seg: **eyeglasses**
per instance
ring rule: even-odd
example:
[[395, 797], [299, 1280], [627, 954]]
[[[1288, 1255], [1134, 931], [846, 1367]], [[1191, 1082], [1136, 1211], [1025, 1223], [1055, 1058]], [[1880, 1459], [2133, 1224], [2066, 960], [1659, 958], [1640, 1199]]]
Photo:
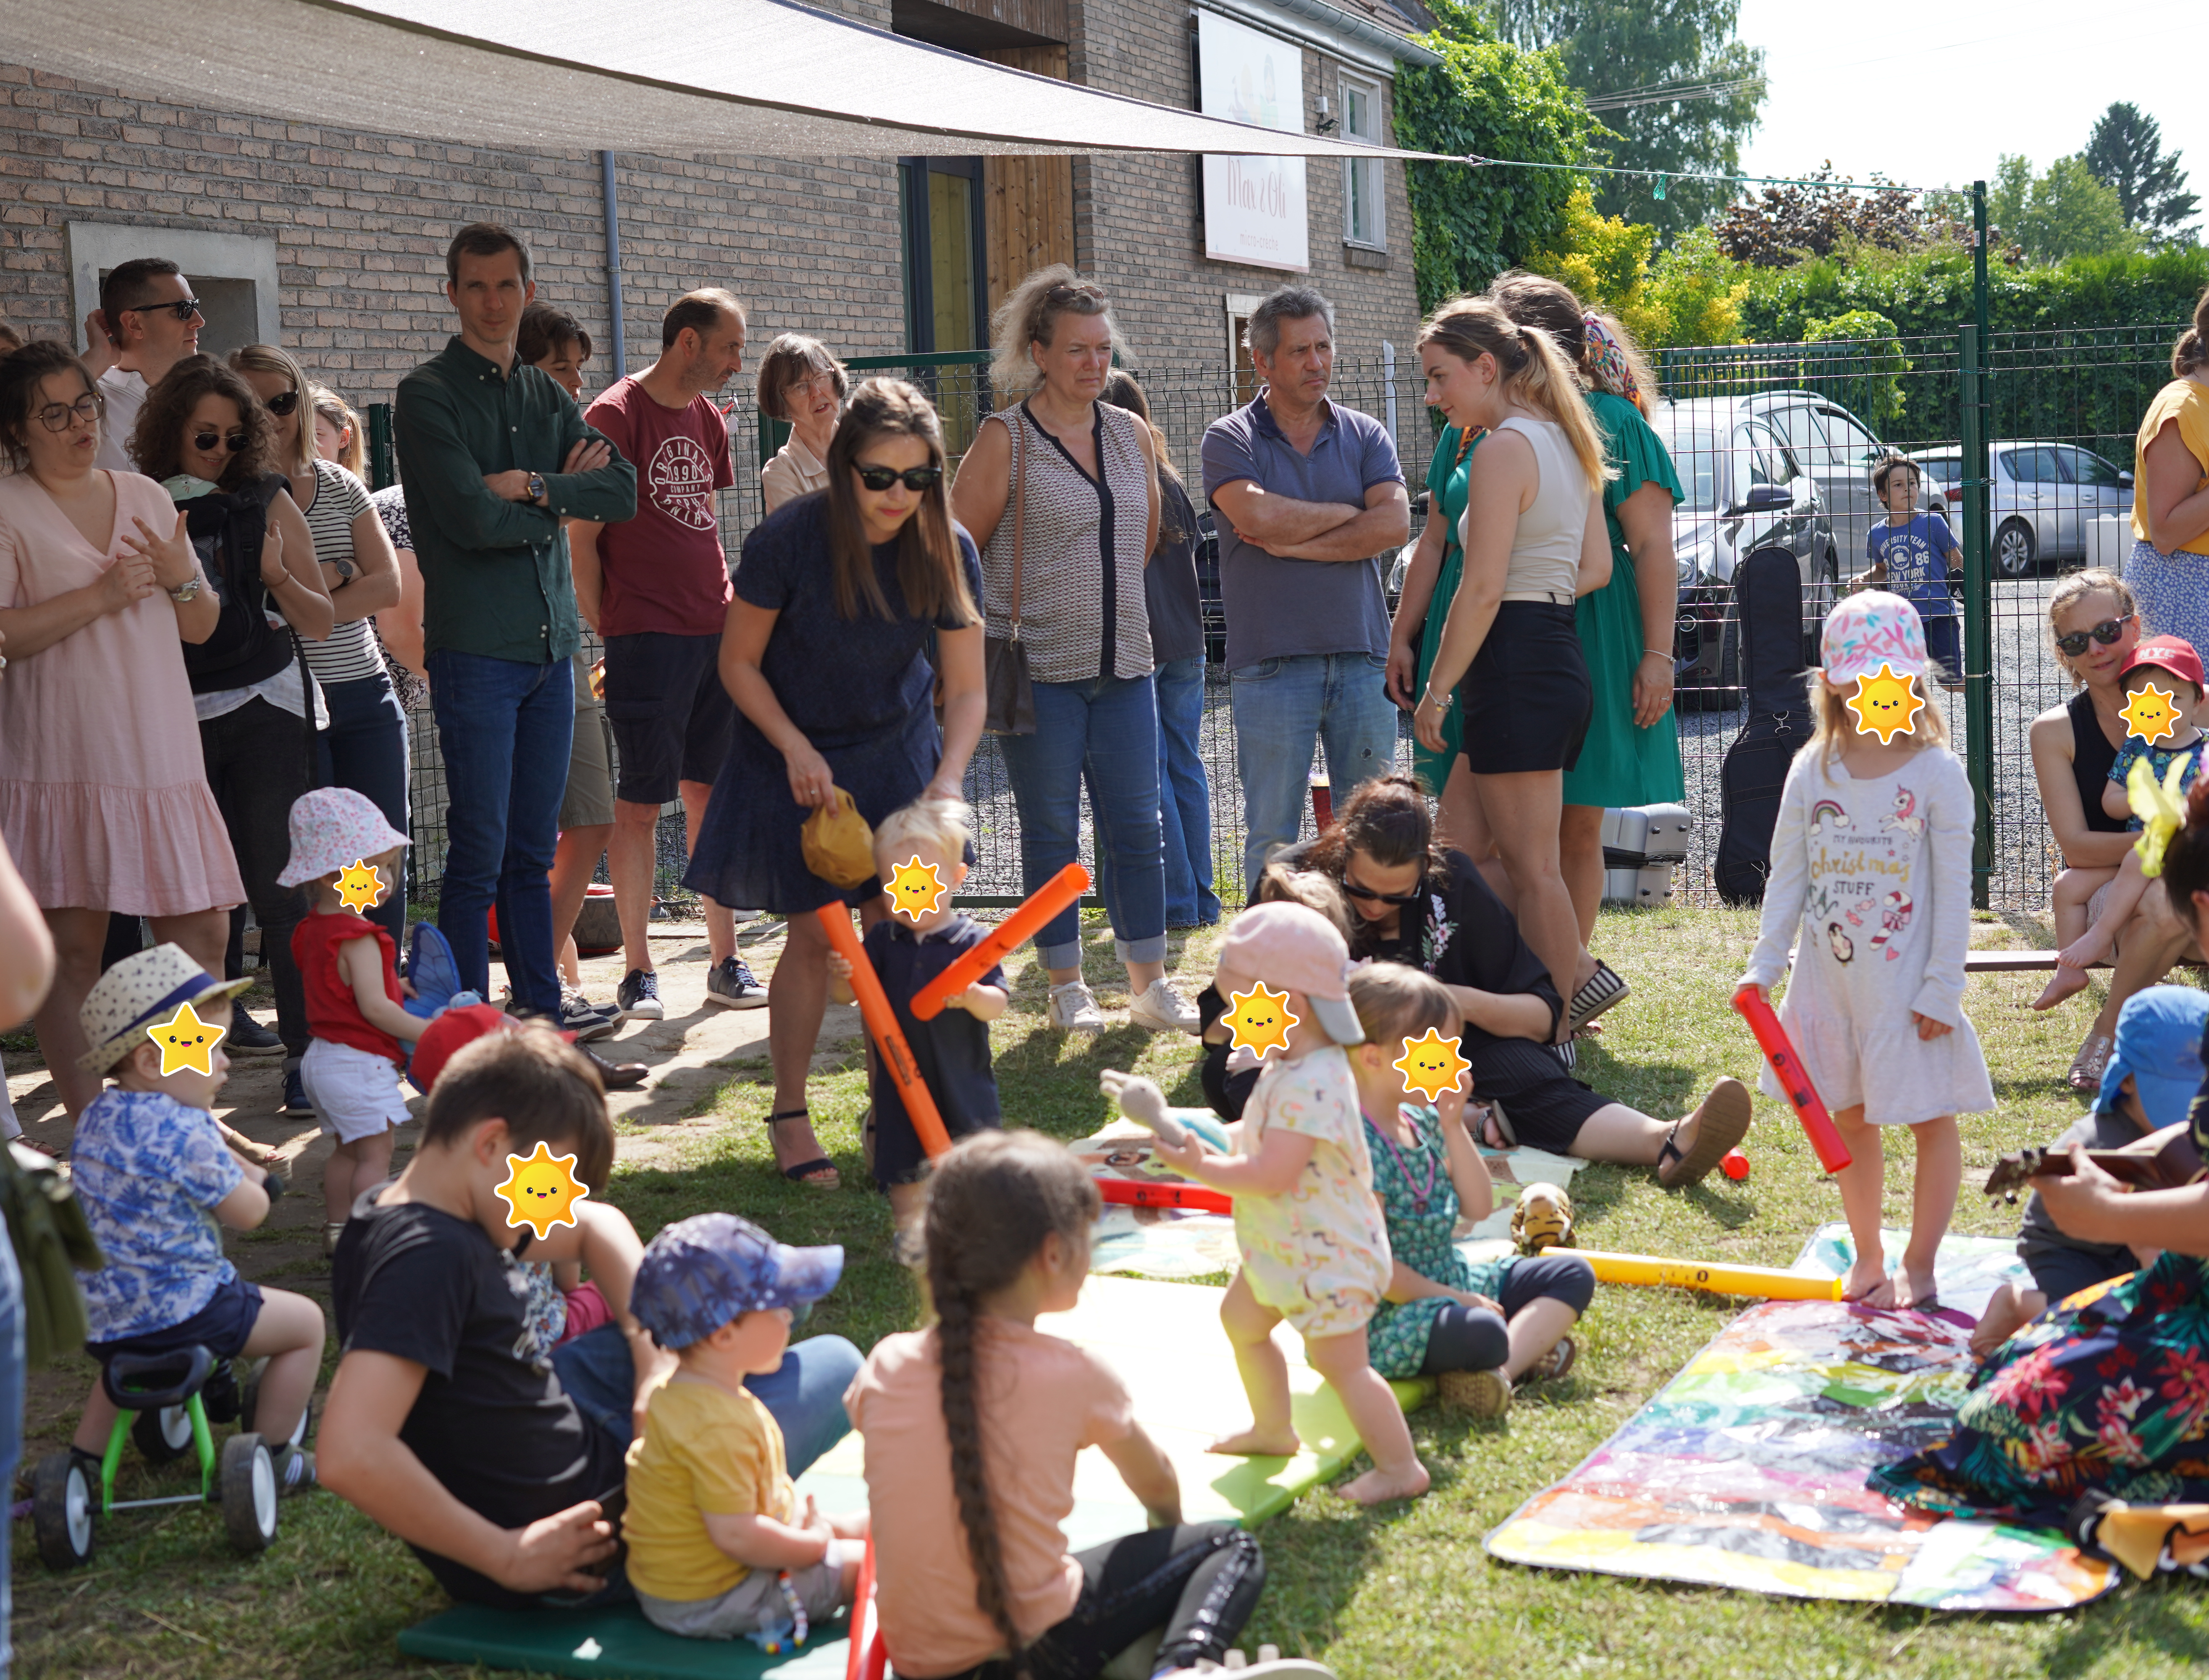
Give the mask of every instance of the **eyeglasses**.
[[300, 400], [300, 392], [296, 388], [288, 389], [266, 400], [264, 405], [271, 414], [279, 418], [288, 417], [298, 409]]
[[168, 310], [179, 323], [188, 322], [201, 312], [201, 299], [188, 297], [186, 299], [129, 307], [117, 313], [136, 312], [151, 314]]
[[193, 448], [203, 453], [212, 453], [220, 446], [232, 454], [240, 453], [247, 448], [250, 439], [248, 432], [242, 429], [224, 435], [211, 431], [195, 432], [189, 439]]
[[1424, 888], [1408, 894], [1393, 894], [1383, 893], [1360, 886], [1351, 882], [1345, 876], [1337, 882], [1345, 895], [1365, 901], [1377, 902], [1398, 907], [1407, 906], [1419, 902], [1424, 895]]
[[868, 491], [878, 493], [886, 491], [900, 480], [910, 491], [923, 492], [936, 486], [942, 479], [944, 469], [939, 466], [919, 467], [901, 472], [887, 467], [855, 465], [854, 469], [863, 485]]
[[46, 405], [37, 412], [43, 427], [51, 431], [62, 432], [80, 421], [96, 421], [104, 412], [104, 398], [97, 394], [89, 392], [71, 404], [57, 403]]
[[2123, 627], [2135, 618], [2136, 614], [2126, 614], [2120, 617], [2104, 620], [2085, 631], [2072, 632], [2056, 636], [2055, 644], [2065, 657], [2076, 658], [2087, 651], [2090, 640], [2104, 647], [2116, 644], [2123, 632]]

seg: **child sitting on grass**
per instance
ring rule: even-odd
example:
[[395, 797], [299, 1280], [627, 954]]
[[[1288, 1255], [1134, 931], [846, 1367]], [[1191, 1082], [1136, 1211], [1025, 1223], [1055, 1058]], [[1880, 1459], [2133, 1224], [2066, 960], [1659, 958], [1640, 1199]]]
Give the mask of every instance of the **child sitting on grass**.
[[[988, 1025], [1006, 1012], [1009, 990], [1001, 966], [996, 966], [953, 997], [932, 1021], [920, 1021], [912, 1012], [912, 997], [987, 936], [988, 930], [948, 904], [969, 871], [963, 859], [970, 839], [967, 807], [958, 802], [922, 799], [890, 814], [874, 831], [874, 852], [892, 914], [866, 929], [863, 945], [946, 1129], [953, 1141], [1000, 1124], [999, 1099], [991, 1062]], [[928, 1159], [894, 1079], [876, 1056], [871, 1081], [874, 1177], [889, 1199], [900, 1260], [915, 1266], [922, 1260], [918, 1227]], [[852, 1002], [852, 965], [832, 948], [827, 959], [834, 993], [842, 1002]]]
[[[320, 1364], [325, 1330], [320, 1305], [304, 1296], [244, 1282], [223, 1252], [222, 1228], [252, 1230], [268, 1217], [273, 1179], [227, 1147], [209, 1111], [230, 1065], [219, 1044], [230, 1020], [230, 1000], [249, 983], [212, 978], [175, 944], [161, 944], [126, 957], [101, 976], [79, 1011], [88, 1050], [81, 1065], [117, 1081], [88, 1105], [77, 1123], [70, 1157], [74, 1187], [107, 1262], [99, 1271], [80, 1274], [90, 1323], [87, 1351], [104, 1366], [118, 1353], [161, 1354], [202, 1344], [220, 1359], [267, 1358], [254, 1424], [270, 1445], [280, 1489], [298, 1492], [316, 1485], [314, 1456], [298, 1444]], [[75, 1450], [96, 1458], [105, 1452], [117, 1411], [96, 1380], [71, 1442]], [[208, 1026], [171, 1025], [186, 1004]]]
[[[291, 856], [277, 881], [286, 888], [310, 884], [311, 906], [292, 933], [292, 952], [301, 978], [311, 1040], [300, 1069], [304, 1089], [335, 1145], [324, 1171], [323, 1253], [333, 1254], [357, 1197], [390, 1176], [394, 1129], [412, 1119], [398, 1082], [410, 1045], [419, 1039], [425, 1023], [402, 1007], [412, 989], [396, 975], [396, 948], [388, 932], [360, 912], [382, 904], [397, 887], [400, 852], [410, 841], [391, 828], [374, 803], [355, 790], [331, 786], [310, 791], [295, 802], [290, 814]], [[373, 884], [347, 875], [358, 865], [373, 871]], [[347, 906], [340, 886], [354, 895], [357, 908]]]
[[777, 1370], [787, 1346], [793, 1312], [832, 1290], [844, 1265], [841, 1247], [789, 1248], [736, 1215], [709, 1212], [665, 1227], [646, 1249], [631, 1294], [632, 1311], [660, 1346], [676, 1352], [677, 1370], [650, 1393], [645, 1430], [627, 1454], [629, 1578], [647, 1620], [669, 1633], [720, 1640], [825, 1621], [852, 1596], [861, 1558], [866, 1530], [866, 1517], [822, 1518], [810, 1498], [800, 1503], [785, 1467], [783, 1436], [773, 1418], [744, 1385], [747, 1378]]

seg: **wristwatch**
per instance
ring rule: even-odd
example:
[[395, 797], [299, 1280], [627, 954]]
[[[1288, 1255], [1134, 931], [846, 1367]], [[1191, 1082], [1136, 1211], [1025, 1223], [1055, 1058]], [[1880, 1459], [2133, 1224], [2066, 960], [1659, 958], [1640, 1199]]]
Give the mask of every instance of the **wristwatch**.
[[527, 481], [530, 502], [536, 503], [544, 500], [545, 494], [545, 485], [544, 477], [539, 473], [533, 472]]
[[203, 577], [196, 571], [193, 576], [184, 583], [168, 592], [172, 598], [178, 604], [188, 604], [194, 600], [201, 592], [203, 583]]
[[358, 569], [349, 560], [340, 558], [330, 563], [337, 571], [340, 578], [339, 587], [346, 587], [355, 576]]

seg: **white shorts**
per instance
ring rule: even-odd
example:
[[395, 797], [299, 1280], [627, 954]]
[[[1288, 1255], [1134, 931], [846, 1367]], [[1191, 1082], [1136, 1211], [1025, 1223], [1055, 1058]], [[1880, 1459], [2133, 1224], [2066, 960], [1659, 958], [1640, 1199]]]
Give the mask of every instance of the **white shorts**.
[[409, 1123], [411, 1117], [399, 1085], [399, 1069], [390, 1059], [352, 1046], [317, 1039], [310, 1041], [300, 1070], [306, 1093], [321, 1118], [322, 1129], [346, 1144]]

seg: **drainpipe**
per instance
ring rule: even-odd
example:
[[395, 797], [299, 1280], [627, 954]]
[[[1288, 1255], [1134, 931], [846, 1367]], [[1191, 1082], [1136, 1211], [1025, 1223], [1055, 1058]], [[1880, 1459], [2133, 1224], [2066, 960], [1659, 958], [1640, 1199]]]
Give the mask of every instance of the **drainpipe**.
[[1396, 352], [1393, 343], [1384, 340], [1381, 345], [1383, 379], [1385, 425], [1393, 445], [1398, 441], [1398, 398], [1396, 379]]
[[605, 248], [611, 334], [611, 358], [616, 378], [627, 376], [624, 316], [615, 154], [611, 150], [602, 150], [600, 155]]

